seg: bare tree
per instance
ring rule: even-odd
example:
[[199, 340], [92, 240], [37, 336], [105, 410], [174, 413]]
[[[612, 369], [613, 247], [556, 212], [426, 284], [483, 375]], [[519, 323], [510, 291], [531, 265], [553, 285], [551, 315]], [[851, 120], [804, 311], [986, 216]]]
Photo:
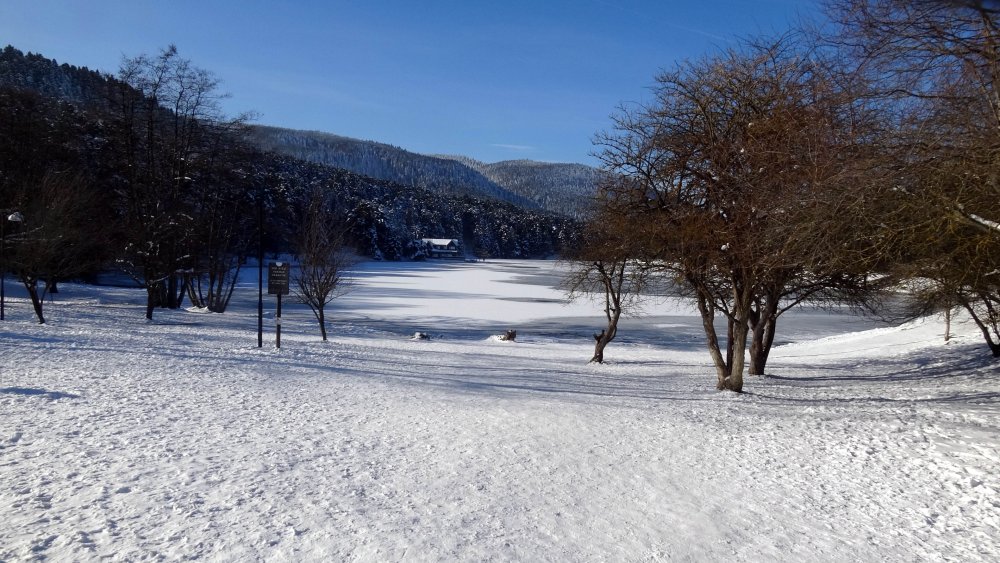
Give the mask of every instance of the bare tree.
[[[628, 177], [632, 181], [606, 193], [606, 205], [628, 212], [632, 239], [642, 242], [648, 262], [679, 283], [680, 289], [696, 301], [717, 375], [717, 388], [741, 391], [748, 343], [755, 361], [753, 372], [763, 372], [778, 316], [788, 308], [781, 301], [801, 302], [825, 288], [838, 272], [808, 252], [809, 244], [795, 241], [814, 235], [812, 229], [790, 230], [787, 225], [804, 225], [817, 211], [814, 194], [844, 182], [850, 164], [860, 115], [812, 51], [801, 48], [793, 36], [770, 41], [749, 42], [715, 57], [687, 64], [657, 77], [656, 102], [645, 107], [623, 109], [617, 118], [615, 131], [598, 139], [605, 149], [600, 155], [607, 171]], [[726, 323], [725, 351], [714, 321], [721, 315]]]
[[18, 205], [20, 218], [19, 229], [7, 239], [12, 269], [25, 287], [39, 323], [45, 324], [43, 305], [47, 293], [56, 281], [86, 272], [100, 264], [101, 248], [105, 243], [106, 228], [99, 219], [99, 195], [92, 191], [80, 176], [53, 172], [45, 175], [37, 185], [24, 186]]
[[318, 323], [323, 341], [327, 340], [325, 307], [336, 298], [344, 294], [348, 287], [347, 271], [357, 262], [356, 255], [344, 245], [344, 235], [347, 230], [336, 224], [339, 218], [329, 208], [321, 194], [315, 193], [310, 200], [297, 246], [298, 269], [293, 275], [295, 295], [311, 309]]
[[1000, 196], [1000, 172], [995, 155], [1000, 144], [1000, 13], [995, 2], [976, 0], [929, 0], [921, 3], [898, 0], [830, 0], [826, 5], [838, 29], [828, 39], [854, 66], [854, 73], [867, 76], [877, 87], [876, 93], [895, 120], [895, 135], [886, 144], [891, 148], [880, 184], [871, 187], [893, 206], [877, 220], [885, 226], [882, 235], [889, 243], [891, 265], [887, 271], [910, 288], [911, 311], [922, 313], [961, 305], [979, 326], [992, 355], [1000, 357], [1000, 211], [996, 204]]
[[257, 228], [254, 211], [256, 200], [262, 196], [252, 183], [256, 181], [247, 171], [251, 168], [250, 153], [242, 147], [239, 139], [233, 135], [219, 134], [213, 145], [213, 151], [202, 153], [203, 169], [198, 180], [206, 183], [207, 187], [193, 186], [190, 209], [194, 219], [192, 243], [189, 253], [190, 266], [185, 272], [184, 281], [191, 304], [219, 313], [225, 312], [234, 291], [243, 259], [251, 249], [254, 236]]
[[635, 242], [629, 238], [630, 231], [621, 224], [622, 216], [606, 210], [588, 219], [579, 247], [570, 254], [571, 269], [563, 283], [571, 300], [584, 297], [594, 299], [603, 305], [602, 309], [606, 319], [606, 325], [600, 333], [594, 335], [595, 350], [590, 362], [603, 363], [605, 347], [617, 337], [618, 324], [623, 314], [635, 314], [639, 311], [638, 300], [647, 283], [650, 270], [639, 259]]
[[[218, 79], [211, 73], [194, 66], [171, 45], [154, 57], [142, 55], [124, 60], [119, 71], [112, 101], [117, 114], [114, 156], [118, 159], [120, 208], [125, 241], [119, 262], [147, 291], [146, 317], [151, 320], [155, 307], [178, 308], [185, 294], [185, 279], [199, 271], [198, 257], [213, 256], [215, 251], [201, 251], [202, 244], [213, 248], [221, 238], [208, 239], [202, 228], [205, 224], [218, 225], [223, 218], [216, 212], [231, 210], [239, 216], [239, 207], [205, 207], [204, 194], [220, 194], [228, 187], [219, 182], [219, 171], [226, 168], [224, 156], [230, 150], [226, 140], [229, 135], [240, 130], [249, 116], [227, 118], [222, 114]], [[219, 233], [209, 230], [208, 238]]]

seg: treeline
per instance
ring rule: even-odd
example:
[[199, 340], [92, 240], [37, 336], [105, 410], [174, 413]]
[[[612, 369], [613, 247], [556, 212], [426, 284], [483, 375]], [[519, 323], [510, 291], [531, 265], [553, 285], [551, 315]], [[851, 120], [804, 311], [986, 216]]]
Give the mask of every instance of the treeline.
[[392, 260], [420, 258], [424, 247], [416, 243], [422, 238], [458, 238], [463, 240], [467, 251], [480, 257], [521, 258], [555, 257], [564, 249], [575, 244], [579, 233], [579, 223], [566, 217], [537, 210], [527, 210], [504, 201], [467, 195], [444, 195], [428, 190], [367, 177], [347, 171], [267, 152], [263, 156], [267, 168], [264, 172], [282, 193], [291, 193], [297, 202], [318, 189], [330, 197], [330, 212], [343, 220], [348, 243], [365, 255]]
[[357, 251], [377, 258], [404, 259], [420, 255], [414, 239], [425, 237], [464, 238], [467, 247], [490, 257], [538, 257], [555, 255], [574, 236], [575, 224], [567, 218], [538, 211], [526, 211], [503, 201], [465, 195], [442, 196], [423, 189], [381, 181], [263, 151], [251, 143], [248, 115], [231, 117], [222, 112], [217, 77], [182, 58], [172, 45], [156, 55], [126, 58], [115, 76], [101, 75], [6, 47], [0, 60], [0, 208], [3, 230], [4, 270], [14, 272], [28, 290], [39, 322], [44, 322], [44, 293], [57, 290], [57, 280], [88, 276], [111, 265], [127, 273], [147, 292], [147, 318], [159, 307], [175, 308], [186, 302], [221, 313], [228, 305], [241, 264], [262, 245], [270, 252], [296, 252], [303, 224], [315, 224], [317, 213]]
[[78, 103], [103, 106], [107, 103], [106, 90], [110, 77], [100, 72], [64, 63], [60, 64], [39, 54], [30, 53], [26, 54], [8, 44], [0, 53], [0, 74], [3, 86], [11, 89], [32, 91], [63, 100]]
[[[993, 356], [1000, 357], [1000, 165], [1000, 14], [991, 3], [968, 0], [833, 0], [825, 5], [829, 19], [821, 34], [798, 29], [776, 39], [747, 40], [720, 53], [682, 63], [656, 77], [653, 102], [626, 107], [617, 114], [612, 129], [599, 136], [600, 157], [611, 177], [602, 190], [599, 213], [588, 226], [571, 288], [604, 293], [609, 326], [597, 338], [594, 361], [603, 361], [603, 349], [615, 336], [619, 316], [645, 284], [666, 278], [697, 303], [720, 389], [742, 391], [744, 371], [762, 376], [781, 314], [803, 302], [848, 304], [878, 312], [886, 295], [902, 295], [912, 316], [964, 309], [978, 326]], [[721, 319], [726, 332], [717, 332], [715, 320]]]

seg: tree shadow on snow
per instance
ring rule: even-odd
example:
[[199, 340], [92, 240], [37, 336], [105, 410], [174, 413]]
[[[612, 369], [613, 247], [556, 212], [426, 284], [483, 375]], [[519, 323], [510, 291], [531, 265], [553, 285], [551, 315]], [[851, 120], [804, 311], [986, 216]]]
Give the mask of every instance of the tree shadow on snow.
[[[468, 354], [412, 356], [400, 363], [386, 362], [374, 369], [345, 362], [333, 367], [338, 374], [354, 377], [373, 378], [387, 378], [416, 385], [446, 388], [456, 392], [480, 395], [487, 394], [499, 398], [522, 394], [555, 396], [588, 402], [594, 398], [644, 400], [699, 401], [711, 400], [717, 394], [709, 379], [685, 374], [670, 370], [660, 375], [638, 375], [623, 373], [612, 363], [601, 366], [586, 364], [586, 360], [581, 360], [579, 369], [569, 368], [560, 360], [533, 359], [534, 365], [509, 365], [509, 357], [501, 350], [491, 351], [479, 350]], [[284, 368], [293, 368], [297, 371], [317, 371], [332, 368], [319, 363], [305, 362], [298, 358], [292, 362], [277, 360]], [[680, 364], [669, 364], [675, 368]]]
[[[758, 386], [752, 377], [749, 382], [747, 394], [759, 399], [784, 403], [833, 404], [858, 403], [894, 403], [898, 404], [939, 403], [1000, 404], [1000, 391], [996, 391], [996, 385], [985, 385], [995, 380], [1000, 368], [994, 359], [983, 353], [982, 346], [967, 345], [931, 350], [889, 358], [873, 358], [820, 366], [801, 364], [792, 368], [801, 368], [801, 375], [766, 375]], [[801, 394], [781, 396], [782, 393]]]
[[914, 354], [888, 358], [866, 358], [858, 361], [838, 363], [832, 366], [814, 366], [804, 363], [799, 364], [805, 372], [824, 371], [834, 371], [837, 375], [807, 375], [785, 376], [768, 374], [766, 378], [781, 381], [818, 382], [883, 382], [916, 381], [969, 377], [975, 374], [990, 371], [996, 375], [1000, 368], [994, 359], [983, 353], [982, 347], [974, 346], [959, 346], [943, 351], [926, 351]]
[[0, 394], [7, 394], [27, 396], [39, 396], [51, 400], [66, 399], [76, 399], [82, 396], [70, 393], [54, 391], [50, 391], [43, 389], [15, 387], [9, 387], [7, 388], [0, 388]]

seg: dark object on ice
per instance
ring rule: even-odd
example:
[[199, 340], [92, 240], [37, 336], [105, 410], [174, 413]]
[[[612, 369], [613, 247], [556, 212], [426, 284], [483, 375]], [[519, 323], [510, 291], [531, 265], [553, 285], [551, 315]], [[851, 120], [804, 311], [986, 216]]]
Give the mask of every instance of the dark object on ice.
[[500, 341], [516, 341], [516, 330], [507, 330], [504, 334], [499, 336]]
[[413, 335], [412, 339], [417, 340], [430, 340], [430, 335], [426, 333], [422, 332], [417, 332]]

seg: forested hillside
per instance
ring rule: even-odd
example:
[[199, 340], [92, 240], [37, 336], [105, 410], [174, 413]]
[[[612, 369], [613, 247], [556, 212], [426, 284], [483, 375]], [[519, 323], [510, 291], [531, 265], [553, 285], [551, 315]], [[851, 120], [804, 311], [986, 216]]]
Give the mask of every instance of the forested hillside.
[[516, 195], [474, 170], [455, 160], [427, 156], [409, 152], [397, 147], [371, 141], [364, 141], [316, 131], [303, 131], [263, 126], [256, 126], [251, 129], [250, 139], [263, 150], [279, 153], [315, 163], [344, 169], [370, 177], [426, 189], [443, 194], [482, 196], [508, 201], [527, 208], [538, 208], [536, 204], [527, 198]]
[[[502, 200], [523, 200], [494, 187], [478, 173], [454, 161], [430, 158], [457, 175], [450, 188], [427, 185], [409, 186], [258, 148], [259, 137], [242, 116], [223, 115], [215, 76], [183, 59], [172, 46], [155, 55], [127, 59], [114, 77], [5, 48], [0, 59], [0, 209], [23, 216], [18, 233], [5, 237], [7, 264], [32, 292], [38, 282], [79, 277], [112, 265], [125, 271], [149, 293], [148, 318], [155, 307], [178, 307], [184, 299], [213, 310], [224, 310], [242, 259], [257, 253], [259, 237], [269, 252], [296, 252], [301, 242], [301, 226], [318, 217], [360, 254], [392, 260], [422, 258], [422, 251], [415, 241], [425, 236], [462, 239], [464, 253], [484, 257], [547, 257], [558, 255], [575, 236], [577, 225], [568, 217]], [[45, 292], [32, 296], [40, 322]], [[463, 188], [462, 178], [479, 179], [482, 189]], [[425, 159], [407, 164], [416, 170]]]
[[443, 195], [430, 190], [367, 177], [339, 168], [329, 167], [274, 153], [264, 153], [264, 167], [258, 172], [268, 178], [273, 187], [293, 201], [304, 201], [316, 188], [331, 197], [334, 214], [345, 219], [350, 241], [362, 254], [393, 260], [421, 257], [422, 250], [414, 243], [421, 238], [457, 238], [463, 240], [465, 253], [470, 256], [491, 257], [552, 257], [576, 238], [577, 224], [572, 219], [539, 210], [526, 210], [510, 203], [494, 199], [464, 195]]
[[0, 87], [32, 91], [43, 95], [78, 103], [105, 105], [107, 101], [108, 82], [113, 78], [100, 72], [55, 61], [38, 54], [30, 53], [25, 54], [8, 44], [0, 53]]
[[493, 163], [485, 163], [466, 157], [457, 156], [452, 158], [481, 173], [487, 178], [515, 194], [527, 198], [545, 209], [579, 218], [585, 215], [593, 203], [601, 177], [600, 170], [582, 164], [564, 163], [552, 163], [527, 160], [512, 160]]
[[536, 208], [580, 218], [595, 196], [599, 177], [599, 170], [580, 164], [546, 163], [527, 160], [502, 161], [488, 164], [463, 156], [433, 156], [417, 154], [387, 144], [361, 140], [320, 132], [257, 126], [252, 128], [251, 139], [263, 150], [277, 152], [312, 162], [346, 169], [366, 176], [424, 188], [441, 193], [493, 197], [527, 208]]

